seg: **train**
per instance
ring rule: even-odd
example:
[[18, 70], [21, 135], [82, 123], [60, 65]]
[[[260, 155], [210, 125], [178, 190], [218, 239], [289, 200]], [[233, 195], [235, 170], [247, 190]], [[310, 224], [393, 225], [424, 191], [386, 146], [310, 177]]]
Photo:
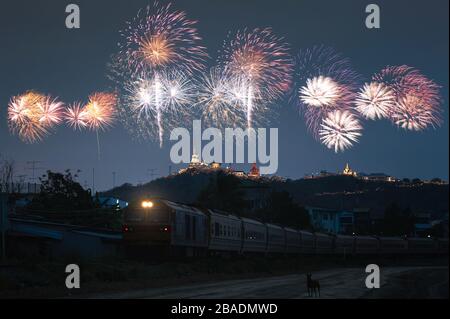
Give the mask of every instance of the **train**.
[[142, 201], [139, 205], [127, 207], [124, 212], [123, 235], [124, 244], [128, 247], [151, 247], [170, 255], [181, 256], [198, 256], [228, 254], [248, 255], [253, 254], [276, 255], [342, 255], [346, 256], [359, 255], [443, 255], [448, 254], [448, 238], [423, 238], [337, 235], [305, 231], [264, 222], [254, 219], [246, 218], [215, 209], [206, 209], [162, 199], [151, 199]]

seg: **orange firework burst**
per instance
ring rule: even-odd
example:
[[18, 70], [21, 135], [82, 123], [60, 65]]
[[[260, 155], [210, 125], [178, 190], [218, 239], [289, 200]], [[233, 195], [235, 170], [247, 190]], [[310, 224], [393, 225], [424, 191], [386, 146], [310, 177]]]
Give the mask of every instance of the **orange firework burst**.
[[162, 66], [167, 64], [171, 62], [174, 53], [173, 48], [169, 41], [164, 37], [159, 35], [157, 36], [151, 37], [142, 41], [139, 51], [140, 51], [145, 61], [149, 64], [154, 67]]
[[90, 95], [88, 103], [84, 107], [82, 111], [83, 112], [82, 117], [83, 121], [85, 121], [87, 127], [94, 130], [104, 129], [112, 125], [115, 118], [117, 99], [116, 94], [112, 93], [101, 92], [97, 92]]
[[31, 143], [42, 140], [44, 136], [50, 132], [51, 128], [60, 123], [62, 119], [63, 109], [63, 103], [54, 98], [34, 91], [30, 91], [12, 98], [8, 107], [8, 121], [11, 131], [19, 136], [19, 138], [28, 143]]
[[144, 71], [152, 71], [157, 72], [175, 70], [191, 74], [195, 71], [204, 69], [204, 61], [208, 56], [204, 47], [198, 45], [201, 39], [195, 27], [196, 22], [188, 19], [185, 12], [181, 11], [173, 10], [171, 4], [161, 5], [156, 1], [152, 6], [148, 6], [145, 10], [140, 10], [138, 14], [132, 21], [128, 22], [128, 27], [121, 32], [123, 39], [119, 44], [120, 50], [119, 59], [122, 64], [128, 65], [129, 71], [132, 73]]

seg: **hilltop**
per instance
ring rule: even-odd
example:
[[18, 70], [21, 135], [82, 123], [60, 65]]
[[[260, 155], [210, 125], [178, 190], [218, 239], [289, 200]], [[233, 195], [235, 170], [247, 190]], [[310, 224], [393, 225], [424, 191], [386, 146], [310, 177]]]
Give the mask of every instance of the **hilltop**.
[[[354, 176], [334, 175], [311, 179], [286, 180], [275, 177], [268, 178], [264, 177], [252, 178], [246, 177], [239, 177], [243, 188], [264, 189], [265, 194], [269, 190], [289, 192], [295, 202], [303, 206], [315, 206], [328, 208], [341, 209], [367, 208], [372, 210], [375, 214], [382, 214], [386, 206], [394, 202], [401, 207], [409, 207], [416, 212], [424, 212], [436, 214], [448, 213], [448, 184], [438, 183], [426, 183], [419, 181], [412, 182], [408, 181], [392, 181], [394, 182], [366, 180]], [[174, 201], [186, 203], [193, 203], [201, 192], [218, 173], [216, 169], [187, 169], [180, 173], [157, 179], [146, 184], [138, 186], [124, 184], [102, 194], [106, 196], [113, 196], [128, 201], [137, 201], [146, 197], [160, 197]]]

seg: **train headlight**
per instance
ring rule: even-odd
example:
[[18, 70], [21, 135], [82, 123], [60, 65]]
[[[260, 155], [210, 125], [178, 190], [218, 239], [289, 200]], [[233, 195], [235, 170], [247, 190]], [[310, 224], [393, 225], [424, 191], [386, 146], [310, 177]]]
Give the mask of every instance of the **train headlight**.
[[141, 205], [143, 209], [144, 208], [152, 208], [154, 205], [152, 201], [142, 201]]

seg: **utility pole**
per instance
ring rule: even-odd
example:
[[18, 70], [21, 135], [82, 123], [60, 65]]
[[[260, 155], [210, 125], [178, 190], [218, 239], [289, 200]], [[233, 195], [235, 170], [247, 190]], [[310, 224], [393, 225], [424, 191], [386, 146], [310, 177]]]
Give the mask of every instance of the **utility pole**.
[[23, 175], [17, 175], [16, 178], [18, 178], [17, 187], [17, 192], [20, 193], [22, 192], [22, 187], [25, 187], [25, 180], [27, 175], [21, 174]]
[[169, 165], [169, 177], [172, 173], [172, 165]]
[[7, 209], [7, 198], [8, 198], [6, 194], [0, 193], [0, 221], [1, 243], [1, 258], [2, 262], [6, 262], [6, 238], [5, 233], [7, 229], [8, 216], [6, 215], [8, 214]]
[[95, 195], [95, 168], [93, 168], [92, 171], [92, 194], [91, 194], [92, 196]]
[[27, 169], [32, 171], [32, 176], [31, 180], [33, 185], [34, 183], [34, 193], [37, 193], [37, 179], [35, 175], [35, 172], [38, 170], [44, 169], [43, 167], [39, 167], [36, 165], [42, 163], [42, 161], [39, 161], [33, 160], [31, 161], [27, 161], [27, 165], [30, 165], [30, 167], [27, 167]]
[[38, 170], [44, 169], [43, 167], [39, 167], [36, 165], [42, 163], [42, 161], [39, 161], [33, 160], [31, 161], [27, 161], [27, 165], [30, 165], [30, 167], [27, 167], [27, 169], [32, 171], [32, 175], [31, 180], [33, 183], [37, 183], [36, 182], [35, 172]]
[[151, 182], [152, 179], [153, 181], [154, 176], [155, 176], [159, 175], [155, 173], [156, 169], [154, 168], [150, 168], [152, 169], [148, 169], [147, 172], [149, 176]]

